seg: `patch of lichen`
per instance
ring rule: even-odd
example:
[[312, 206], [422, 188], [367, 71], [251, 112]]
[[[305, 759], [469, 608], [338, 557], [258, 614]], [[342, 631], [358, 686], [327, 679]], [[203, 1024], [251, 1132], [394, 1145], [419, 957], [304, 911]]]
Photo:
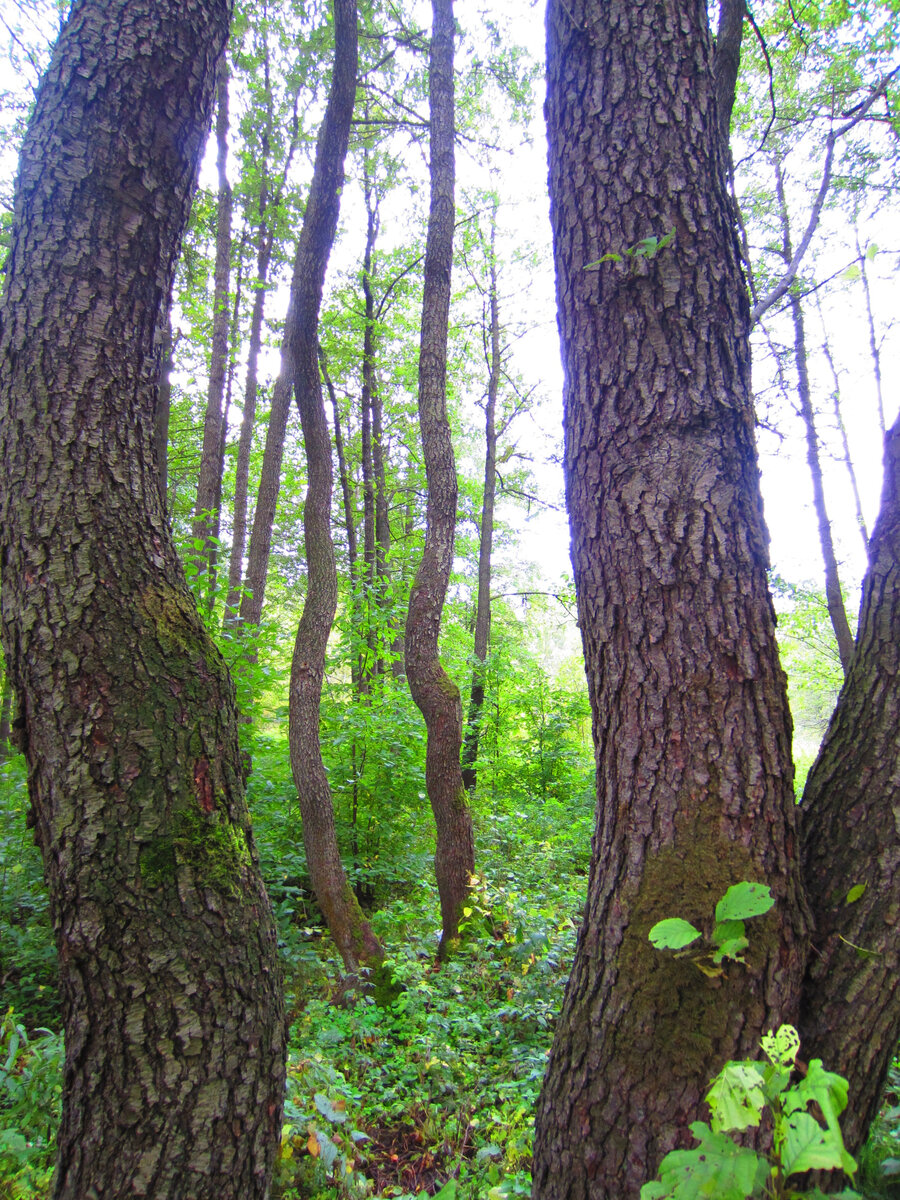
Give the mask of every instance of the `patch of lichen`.
[[635, 1071], [652, 1058], [667, 1076], [694, 1080], [718, 1069], [716, 1048], [733, 1045], [733, 1030], [753, 1021], [757, 998], [756, 981], [777, 937], [777, 922], [772, 913], [753, 921], [748, 933], [750, 945], [745, 954], [746, 964], [727, 962], [721, 976], [710, 979], [689, 959], [653, 948], [647, 935], [655, 923], [668, 917], [683, 917], [709, 936], [713, 926], [715, 905], [732, 883], [759, 878], [748, 849], [717, 834], [718, 824], [698, 815], [679, 830], [677, 843], [647, 860], [638, 889], [630, 904], [630, 917], [618, 958], [619, 973], [636, 1000], [625, 1008], [616, 1031], [618, 1054], [634, 1058]]
[[148, 587], [141, 593], [138, 608], [143, 619], [151, 623], [163, 653], [174, 653], [184, 657], [191, 663], [203, 663], [210, 674], [219, 675], [221, 660], [217, 649], [200, 622], [189, 596], [176, 587], [155, 584]]
[[197, 885], [233, 894], [237, 893], [251, 861], [246, 831], [231, 822], [219, 810], [208, 815], [194, 808], [176, 810], [172, 817], [169, 831], [148, 841], [140, 851], [139, 864], [142, 879], [147, 886], [157, 888], [174, 878], [179, 869], [189, 869]]

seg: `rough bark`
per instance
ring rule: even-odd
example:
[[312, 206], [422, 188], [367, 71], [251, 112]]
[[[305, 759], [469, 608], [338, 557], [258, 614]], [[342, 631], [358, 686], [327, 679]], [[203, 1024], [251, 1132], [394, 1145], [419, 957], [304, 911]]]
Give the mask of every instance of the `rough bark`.
[[492, 227], [490, 273], [490, 356], [488, 386], [485, 407], [485, 467], [479, 547], [478, 585], [473, 651], [475, 658], [466, 731], [462, 754], [462, 778], [467, 791], [473, 792], [477, 784], [477, 763], [485, 684], [485, 668], [490, 636], [491, 614], [490, 596], [498, 433], [496, 423], [496, 407], [501, 367], [499, 307], [496, 262], [494, 257], [496, 221]]
[[377, 965], [385, 955], [364, 916], [346, 878], [338, 849], [330, 788], [321, 755], [319, 734], [320, 704], [327, 645], [337, 604], [337, 577], [331, 526], [333, 478], [331, 442], [320, 381], [318, 358], [318, 320], [325, 274], [338, 220], [345, 159], [356, 90], [357, 48], [357, 10], [355, 0], [334, 0], [335, 58], [331, 90], [317, 146], [314, 174], [299, 241], [292, 290], [292, 310], [285, 328], [307, 459], [308, 480], [304, 519], [308, 588], [295, 642], [290, 681], [289, 732], [291, 763], [299, 798], [308, 869], [316, 897], [348, 972], [355, 972], [360, 964]]
[[900, 839], [897, 828], [900, 787], [897, 766], [900, 758], [900, 427], [899, 419], [885, 439], [885, 473], [881, 510], [871, 537], [856, 647], [850, 669], [818, 757], [809, 774], [801, 808], [805, 881], [815, 921], [813, 944], [804, 985], [800, 1024], [804, 1058], [818, 1057], [849, 1080], [851, 1103], [841, 1120], [845, 1141], [853, 1154], [861, 1147], [879, 1104], [884, 1081], [900, 1035], [900, 990], [895, 986], [900, 965]]
[[[575, 579], [592, 711], [597, 770], [597, 813], [585, 916], [536, 1117], [534, 1197], [635, 1197], [669, 1148], [688, 1141], [687, 1124], [708, 1115], [703, 1100], [709, 1078], [727, 1059], [757, 1055], [761, 1032], [795, 1016], [803, 967], [805, 931], [796, 860], [789, 715], [766, 582], [767, 557], [750, 398], [749, 313], [725, 188], [715, 106], [706, 5], [672, 0], [551, 0], [548, 17], [548, 121], [551, 207], [564, 378], [565, 471]], [[662, 917], [681, 916], [708, 929], [717, 899], [738, 880], [760, 880], [771, 887], [777, 906], [751, 929], [747, 965], [729, 964], [720, 978], [708, 979], [692, 963], [652, 949], [647, 932]], [[675, 230], [674, 242], [651, 257], [632, 248]]]
[[422, 559], [410, 594], [405, 633], [405, 665], [411, 693], [427, 727], [426, 785], [436, 824], [435, 868], [441, 904], [442, 932], [440, 955], [457, 935], [461, 909], [469, 893], [471, 875], [474, 870], [474, 835], [461, 773], [462, 710], [459, 689], [441, 667], [438, 650], [440, 624], [453, 558], [457, 497], [455, 461], [446, 410], [447, 343], [454, 222], [454, 83], [453, 79], [454, 31], [452, 0], [432, 0], [433, 23], [429, 71], [431, 196], [425, 259], [418, 388], [418, 408], [427, 483], [426, 534]]
[[210, 561], [214, 551], [214, 531], [221, 501], [223, 416], [222, 410], [228, 361], [229, 291], [233, 196], [227, 175], [228, 132], [229, 128], [227, 63], [224, 57], [218, 68], [216, 129], [218, 191], [212, 332], [210, 352], [210, 371], [193, 529], [193, 538], [204, 543], [198, 561], [201, 572], [211, 571]]
[[[806, 440], [807, 456], [824, 569], [826, 602], [845, 677], [853, 654], [853, 638], [845, 609], [830, 521], [828, 514], [819, 449], [819, 441], [809, 377], [804, 316], [800, 297], [793, 293], [789, 299], [794, 335], [793, 357], [797, 376], [797, 397]], [[787, 265], [793, 258], [789, 216], [781, 159], [776, 153], [774, 160], [776, 188], [782, 232], [781, 256]]]
[[164, 314], [211, 108], [216, 68], [227, 35], [230, 5], [214, 0], [79, 0], [65, 26], [38, 94], [22, 153], [0, 334], [0, 528], [3, 642], [20, 714], [36, 837], [43, 856], [58, 951], [66, 1055], [54, 1198], [145, 1196], [158, 1200], [264, 1197], [280, 1130], [284, 1080], [284, 1027], [275, 934], [248, 819], [232, 687], [224, 663], [205, 633], [184, 579], [161, 505], [153, 438]]

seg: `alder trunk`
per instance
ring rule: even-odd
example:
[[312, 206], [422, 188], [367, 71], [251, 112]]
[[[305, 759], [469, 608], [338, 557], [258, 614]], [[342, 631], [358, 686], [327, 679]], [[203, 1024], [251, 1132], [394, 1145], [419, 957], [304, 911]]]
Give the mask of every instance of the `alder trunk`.
[[[575, 578], [592, 712], [597, 772], [597, 810], [586, 910], [536, 1118], [534, 1197], [633, 1198], [672, 1146], [689, 1143], [688, 1123], [708, 1116], [703, 1100], [709, 1079], [727, 1059], [756, 1056], [761, 1033], [795, 1016], [804, 961], [805, 925], [798, 875], [789, 716], [766, 581], [767, 558], [750, 395], [749, 312], [724, 185], [706, 4], [698, 0], [551, 0], [548, 16], [548, 121], [551, 207], [564, 378], [565, 472]], [[678, 915], [709, 931], [716, 901], [740, 879], [769, 884], [777, 905], [752, 927], [746, 965], [730, 962], [716, 978], [650, 945], [648, 931], [660, 919]]]
[[285, 329], [307, 457], [308, 483], [303, 517], [309, 585], [296, 637], [291, 670], [289, 729], [291, 763], [301, 811], [307, 863], [316, 897], [347, 969], [352, 972], [361, 964], [377, 965], [385, 956], [349, 885], [339, 854], [330, 788], [321, 755], [319, 732], [320, 704], [327, 645], [337, 604], [337, 578], [330, 517], [333, 486], [332, 450], [319, 373], [317, 331], [324, 278], [338, 220], [345, 159], [356, 90], [357, 48], [357, 10], [355, 0], [335, 0], [335, 59], [332, 86], [317, 146], [314, 175], [299, 241], [292, 291], [292, 306]]
[[881, 510], [872, 534], [856, 646], [847, 678], [818, 756], [808, 776], [801, 808], [804, 878], [815, 922], [813, 941], [803, 992], [800, 1023], [803, 1058], [818, 1057], [849, 1080], [850, 1105], [841, 1119], [845, 1140], [852, 1153], [859, 1151], [879, 1105], [883, 1084], [900, 1036], [900, 990], [896, 985], [900, 964], [900, 837], [896, 821], [900, 803], [900, 583], [900, 418], [886, 436]]
[[222, 0], [84, 0], [74, 5], [39, 90], [21, 156], [0, 337], [0, 525], [3, 642], [16, 695], [37, 842], [42, 852], [59, 958], [65, 1061], [55, 1200], [134, 1196], [165, 1200], [263, 1200], [280, 1134], [284, 1083], [284, 1023], [274, 929], [247, 812], [233, 688], [224, 663], [203, 629], [180, 567], [161, 502], [153, 440], [164, 314], [210, 113], [216, 68], [226, 39], [231, 7]]
[[462, 906], [469, 893], [474, 863], [474, 834], [461, 772], [462, 710], [459, 689], [442, 668], [438, 653], [440, 623], [453, 559], [457, 498], [456, 470], [446, 406], [447, 343], [454, 223], [454, 24], [452, 0], [432, 0], [433, 23], [429, 75], [431, 196], [425, 259], [418, 388], [418, 408], [427, 484], [426, 535], [423, 556], [411, 590], [405, 630], [405, 665], [411, 693], [427, 727], [426, 785], [436, 824], [435, 868], [441, 904], [442, 932], [440, 955], [457, 935]]

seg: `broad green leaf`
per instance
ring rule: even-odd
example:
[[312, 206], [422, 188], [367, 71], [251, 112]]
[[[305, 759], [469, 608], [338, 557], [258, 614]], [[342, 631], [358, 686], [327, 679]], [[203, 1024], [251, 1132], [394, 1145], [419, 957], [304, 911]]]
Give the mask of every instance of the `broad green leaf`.
[[799, 1051], [800, 1045], [800, 1039], [797, 1030], [789, 1024], [783, 1024], [774, 1034], [771, 1030], [761, 1038], [761, 1047], [766, 1055], [775, 1066], [789, 1066], [793, 1064]]
[[774, 900], [768, 886], [762, 883], [742, 881], [731, 886], [717, 904], [715, 912], [716, 923], [733, 920], [743, 920], [763, 914], [773, 908]]
[[861, 884], [857, 884], [848, 891], [844, 902], [849, 905], [859, 900], [864, 894], [867, 888], [866, 882]]
[[744, 936], [745, 932], [745, 926], [743, 920], [726, 920], [716, 924], [712, 933], [712, 940], [718, 945], [722, 945], [725, 943]]
[[852, 263], [840, 274], [839, 278], [846, 281], [855, 281], [861, 277], [861, 269], [858, 263]]
[[868, 245], [865, 256], [869, 262], [873, 261], [879, 252], [878, 246], [873, 242]]
[[342, 1100], [333, 1103], [322, 1093], [315, 1093], [314, 1100], [317, 1109], [327, 1120], [333, 1123], [340, 1124], [347, 1120], [347, 1112], [343, 1111], [346, 1107], [346, 1102]]
[[738, 1146], [724, 1134], [714, 1132], [703, 1122], [693, 1122], [690, 1129], [701, 1145], [693, 1149], [671, 1151], [664, 1159], [660, 1167], [660, 1180], [644, 1185], [641, 1191], [641, 1200], [703, 1200], [708, 1197], [717, 1200], [745, 1200], [752, 1195], [767, 1173], [767, 1163], [752, 1150]]
[[838, 1144], [829, 1130], [824, 1129], [808, 1112], [795, 1112], [783, 1121], [784, 1140], [781, 1149], [782, 1170], [785, 1177], [810, 1170], [843, 1168], [844, 1159], [849, 1157], [842, 1143]]
[[700, 931], [683, 918], [669, 918], [656, 923], [649, 932], [649, 940], [658, 949], [681, 949], [698, 939], [701, 935]]
[[830, 1144], [836, 1148], [840, 1156], [840, 1165], [847, 1174], [853, 1175], [856, 1169], [856, 1162], [845, 1148], [839, 1123], [839, 1115], [847, 1108], [849, 1085], [842, 1076], [824, 1069], [821, 1060], [815, 1059], [810, 1062], [806, 1076], [784, 1096], [785, 1113], [790, 1114], [799, 1109], [805, 1110], [813, 1099], [818, 1103], [826, 1122]]
[[759, 1125], [761, 1112], [765, 1104], [761, 1071], [756, 1064], [748, 1062], [728, 1062], [714, 1081], [706, 1099], [712, 1114], [711, 1124], [713, 1131], [741, 1130]]
[[435, 1194], [433, 1200], [455, 1200], [457, 1193], [457, 1180], [450, 1179], [439, 1192]]

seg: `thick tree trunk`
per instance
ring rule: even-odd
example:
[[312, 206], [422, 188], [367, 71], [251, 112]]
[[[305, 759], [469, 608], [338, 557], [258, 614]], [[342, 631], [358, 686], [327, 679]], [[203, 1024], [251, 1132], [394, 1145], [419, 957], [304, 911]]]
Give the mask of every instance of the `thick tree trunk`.
[[22, 153], [0, 337], [0, 518], [3, 640], [23, 727], [36, 836], [42, 851], [58, 948], [66, 1052], [55, 1200], [134, 1196], [165, 1200], [264, 1197], [280, 1131], [284, 1081], [284, 1026], [274, 925], [259, 871], [245, 800], [233, 689], [223, 661], [204, 632], [180, 567], [161, 504], [153, 439], [164, 313], [211, 107], [216, 68], [227, 34], [230, 5], [212, 0], [80, 0], [66, 25], [40, 88]]
[[851, 1103], [841, 1120], [845, 1141], [853, 1154], [860, 1148], [878, 1108], [883, 1084], [900, 1036], [900, 990], [896, 985], [900, 964], [900, 901], [900, 841], [897, 824], [900, 790], [897, 765], [900, 760], [900, 426], [899, 418], [885, 442], [885, 475], [881, 510], [871, 538], [855, 654], [820, 753], [810, 772], [801, 807], [804, 853], [804, 876], [815, 921], [813, 945], [804, 986], [800, 1025], [804, 1058], [818, 1057], [849, 1080]]
[[474, 640], [474, 664], [467, 725], [462, 754], [462, 778], [467, 791], [473, 792], [477, 784], [477, 762], [485, 686], [485, 668], [489, 643], [491, 619], [490, 596], [497, 452], [496, 406], [501, 370], [500, 329], [496, 261], [494, 256], [496, 221], [492, 227], [490, 273], [490, 362], [485, 414], [485, 467], [479, 550], [478, 587]]
[[435, 820], [437, 838], [435, 864], [443, 920], [440, 954], [446, 954], [449, 942], [457, 936], [462, 906], [469, 893], [471, 875], [474, 870], [474, 835], [461, 773], [462, 710], [459, 690], [442, 669], [438, 653], [440, 623], [453, 559], [457, 497], [456, 470], [446, 406], [447, 343], [454, 225], [454, 83], [453, 79], [454, 27], [452, 0], [432, 0], [433, 22], [429, 76], [431, 197], [426, 248], [420, 346], [418, 407], [427, 482], [426, 538], [423, 556], [410, 595], [405, 634], [405, 665], [411, 692], [427, 726], [426, 785]]
[[[671, 0], [551, 0], [548, 18], [548, 101], [551, 208], [564, 369], [565, 466], [575, 578], [593, 717], [598, 799], [587, 907], [536, 1118], [534, 1197], [635, 1198], [667, 1150], [688, 1140], [687, 1124], [708, 1116], [703, 1100], [709, 1078], [729, 1058], [757, 1055], [760, 1034], [795, 1015], [804, 960], [805, 933], [795, 851], [789, 715], [766, 582], [767, 555], [750, 400], [749, 313], [725, 191], [712, 78], [706, 4]], [[750, 928], [746, 965], [731, 963], [713, 980], [690, 962], [652, 949], [647, 932], [659, 919], [678, 915], [709, 929], [717, 900], [740, 879], [769, 884], [777, 906]], [[642, 241], [675, 231], [674, 241], [654, 254]]]
[[344, 166], [356, 89], [357, 47], [357, 12], [355, 0], [335, 0], [335, 61], [331, 92], [317, 146], [314, 175], [299, 241], [292, 291], [291, 313], [285, 328], [308, 464], [308, 487], [303, 513], [309, 586], [296, 638], [291, 671], [289, 734], [292, 770], [299, 797], [308, 868], [316, 897], [347, 969], [352, 972], [361, 964], [377, 965], [385, 955], [362, 912], [344, 873], [337, 843], [331, 794], [322, 758], [319, 737], [320, 704], [327, 645], [337, 604], [337, 578], [331, 527], [333, 479], [331, 442], [319, 376], [317, 330], [324, 278], [338, 220]]
[[[797, 375], [797, 396], [806, 439], [807, 455], [824, 569], [826, 602], [845, 677], [853, 655], [853, 639], [845, 609], [830, 521], [828, 516], [819, 450], [819, 442], [809, 378], [804, 319], [801, 300], [795, 293], [789, 298], [794, 335], [794, 362]], [[790, 264], [793, 256], [788, 209], [781, 160], [778, 154], [773, 157], [782, 233], [781, 254], [786, 264]]]
[[233, 203], [232, 192], [227, 176], [227, 162], [229, 119], [228, 106], [228, 67], [224, 57], [220, 63], [217, 90], [216, 142], [217, 146], [218, 196], [212, 332], [209, 378], [203, 440], [193, 527], [193, 539], [203, 542], [203, 549], [197, 560], [202, 572], [211, 572], [211, 558], [214, 552], [214, 534], [221, 498], [223, 415], [222, 409], [227, 371], [229, 314], [228, 301], [230, 270], [232, 210]]

